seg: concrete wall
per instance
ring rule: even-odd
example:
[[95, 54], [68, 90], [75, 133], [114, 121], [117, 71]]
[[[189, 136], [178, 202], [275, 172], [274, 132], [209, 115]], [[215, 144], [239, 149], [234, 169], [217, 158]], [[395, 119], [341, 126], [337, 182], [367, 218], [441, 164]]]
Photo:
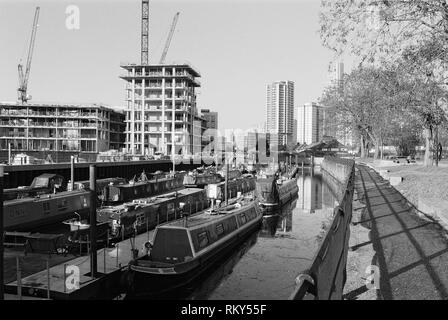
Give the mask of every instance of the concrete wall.
[[353, 160], [337, 158], [335, 157], [326, 156], [321, 164], [321, 168], [326, 171], [338, 180], [342, 184], [346, 184], [347, 180], [354, 169], [354, 162]]

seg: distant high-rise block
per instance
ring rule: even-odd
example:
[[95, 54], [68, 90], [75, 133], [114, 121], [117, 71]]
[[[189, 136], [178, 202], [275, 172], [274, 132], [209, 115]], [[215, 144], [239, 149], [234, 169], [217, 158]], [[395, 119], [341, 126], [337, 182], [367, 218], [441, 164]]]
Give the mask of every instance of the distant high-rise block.
[[343, 86], [344, 78], [344, 63], [342, 62], [339, 62], [335, 63], [330, 63], [329, 68], [329, 78], [330, 86], [336, 86], [340, 88], [344, 87]]
[[322, 140], [323, 136], [324, 110], [324, 108], [316, 103], [307, 103], [298, 107], [297, 114], [297, 142], [301, 144], [311, 144]]
[[280, 144], [288, 145], [297, 143], [294, 134], [294, 82], [290, 81], [278, 81], [271, 84], [267, 85], [266, 110], [267, 111], [266, 118], [266, 128], [267, 132], [278, 135]]
[[206, 128], [209, 129], [218, 129], [218, 112], [213, 112], [208, 109], [201, 109], [201, 113], [204, 118], [206, 122]]

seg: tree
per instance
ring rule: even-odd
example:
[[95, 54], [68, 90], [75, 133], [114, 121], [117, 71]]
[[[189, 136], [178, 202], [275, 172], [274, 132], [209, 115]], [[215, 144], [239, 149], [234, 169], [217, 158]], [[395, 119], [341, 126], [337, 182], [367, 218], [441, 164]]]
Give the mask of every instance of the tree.
[[398, 70], [398, 96], [407, 96], [404, 100], [408, 105], [397, 104], [406, 112], [410, 112], [419, 118], [423, 129], [426, 143], [425, 165], [432, 165], [431, 156], [434, 146], [438, 145], [438, 127], [446, 121], [446, 84], [448, 73], [448, 0], [416, 0], [400, 1], [384, 0], [380, 1], [368, 0], [349, 1], [345, 0], [322, 0], [320, 21], [321, 27], [320, 33], [324, 45], [338, 53], [349, 52], [356, 56], [361, 64], [370, 63], [390, 69]]
[[[405, 1], [383, 0], [321, 0], [320, 33], [324, 45], [338, 53], [349, 52], [360, 58], [360, 61], [381, 62], [389, 62], [394, 61], [402, 57], [405, 50], [413, 49], [430, 62], [437, 62], [445, 64], [448, 46], [448, 0], [409, 0]], [[438, 50], [424, 50], [432, 47]]]
[[331, 87], [326, 90], [320, 102], [324, 105], [332, 108], [334, 115], [331, 117], [340, 124], [344, 128], [349, 128], [356, 133], [359, 138], [361, 149], [361, 158], [365, 157], [370, 145], [375, 145], [375, 159], [379, 158], [380, 150], [385, 136], [396, 111], [395, 102], [397, 98], [397, 89], [398, 85], [396, 74], [387, 70], [371, 67], [359, 67], [351, 72], [344, 80], [344, 86], [342, 91], [337, 88]]

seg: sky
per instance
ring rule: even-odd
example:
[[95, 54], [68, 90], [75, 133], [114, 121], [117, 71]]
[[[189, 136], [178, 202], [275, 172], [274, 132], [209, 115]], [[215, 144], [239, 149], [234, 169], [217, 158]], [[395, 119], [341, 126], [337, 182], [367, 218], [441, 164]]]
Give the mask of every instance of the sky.
[[[328, 74], [328, 64], [335, 59], [333, 54], [322, 45], [318, 34], [320, 0], [151, 0], [150, 5], [150, 60], [158, 63], [175, 13], [180, 12], [176, 30], [165, 62], [188, 61], [201, 72], [201, 85], [198, 91], [198, 109], [205, 108], [219, 112], [219, 129], [248, 129], [265, 123], [266, 110], [266, 84], [279, 80], [290, 80], [295, 82], [295, 105], [316, 101], [329, 81]], [[140, 62], [140, 32], [141, 0], [0, 0], [0, 101], [16, 101], [18, 81], [17, 65], [21, 59], [25, 61], [36, 6], [40, 6], [40, 17], [28, 88], [34, 102], [92, 103], [103, 103], [111, 106], [124, 108], [125, 82], [118, 77], [123, 71], [120, 67], [121, 62]], [[75, 4], [79, 9], [79, 29], [71, 30], [66, 27], [66, 7]]]

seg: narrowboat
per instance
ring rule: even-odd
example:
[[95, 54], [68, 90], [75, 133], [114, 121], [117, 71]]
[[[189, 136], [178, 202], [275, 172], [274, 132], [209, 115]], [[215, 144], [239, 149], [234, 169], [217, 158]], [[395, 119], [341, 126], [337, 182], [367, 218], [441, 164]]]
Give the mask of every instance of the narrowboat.
[[299, 189], [297, 183], [297, 179], [293, 178], [289, 179], [284, 177], [279, 177], [275, 175], [273, 176], [269, 176], [257, 178], [256, 185], [256, 195], [259, 201], [260, 207], [264, 212], [268, 213], [277, 210], [290, 201], [298, 196]]
[[192, 172], [191, 174], [185, 175], [183, 181], [183, 185], [186, 187], [197, 187], [202, 188], [209, 184], [216, 184], [222, 181], [223, 181], [223, 179], [221, 175], [217, 173], [213, 172], [206, 172], [202, 173]]
[[247, 199], [238, 203], [214, 210], [207, 210], [195, 216], [168, 223], [157, 227], [153, 239], [153, 244], [147, 244], [150, 249], [148, 253], [130, 262], [125, 277], [127, 284], [127, 294], [132, 297], [158, 295], [184, 286], [192, 281], [209, 269], [220, 259], [245, 240], [249, 235], [260, 227], [262, 215], [255, 201]]
[[97, 211], [97, 220], [101, 222], [109, 222], [111, 230], [111, 237], [119, 239], [124, 238], [150, 230], [162, 223], [180, 218], [183, 213], [193, 214], [208, 208], [209, 202], [203, 189], [189, 188], [150, 198], [136, 199], [131, 202], [120, 205], [99, 208]]
[[167, 174], [162, 177], [156, 176], [155, 179], [149, 180], [145, 178], [138, 181], [131, 181], [126, 184], [107, 186], [107, 193], [106, 202], [110, 204], [128, 202], [140, 198], [149, 197], [157, 195], [178, 189], [183, 188], [183, 181], [184, 173], [182, 172], [172, 174]]
[[[114, 177], [116, 178], [96, 179], [96, 188], [99, 202], [105, 202], [108, 198], [108, 194], [109, 186], [120, 185], [128, 184], [125, 178]], [[75, 181], [73, 190], [88, 190], [90, 187], [90, 180], [86, 180], [82, 181]], [[69, 183], [67, 187], [67, 191], [71, 191], [71, 184]]]
[[16, 188], [6, 189], [4, 191], [4, 200], [9, 200], [25, 198], [30, 197], [34, 197], [43, 194], [55, 193], [57, 191], [62, 191], [64, 179], [61, 175], [46, 173], [41, 175], [34, 178], [30, 186], [24, 186]]
[[[236, 179], [242, 176], [242, 172], [240, 170], [236, 169], [232, 169], [228, 171], [228, 180], [231, 180]], [[226, 170], [223, 169], [218, 172], [221, 175], [222, 179], [225, 179], [227, 174]]]
[[[232, 198], [237, 197], [239, 192], [242, 195], [246, 194], [255, 190], [256, 181], [254, 175], [246, 174], [241, 177], [230, 181], [228, 181], [228, 198]], [[208, 198], [223, 201], [225, 200], [225, 181], [217, 184], [210, 184], [205, 187], [207, 194]]]
[[53, 194], [46, 194], [38, 196], [34, 198], [28, 198], [4, 201], [4, 227], [6, 231], [28, 231], [36, 228], [62, 222], [67, 219], [74, 217], [76, 213], [82, 218], [87, 218], [89, 213], [90, 203], [90, 191], [77, 190], [79, 191], [66, 191]]

